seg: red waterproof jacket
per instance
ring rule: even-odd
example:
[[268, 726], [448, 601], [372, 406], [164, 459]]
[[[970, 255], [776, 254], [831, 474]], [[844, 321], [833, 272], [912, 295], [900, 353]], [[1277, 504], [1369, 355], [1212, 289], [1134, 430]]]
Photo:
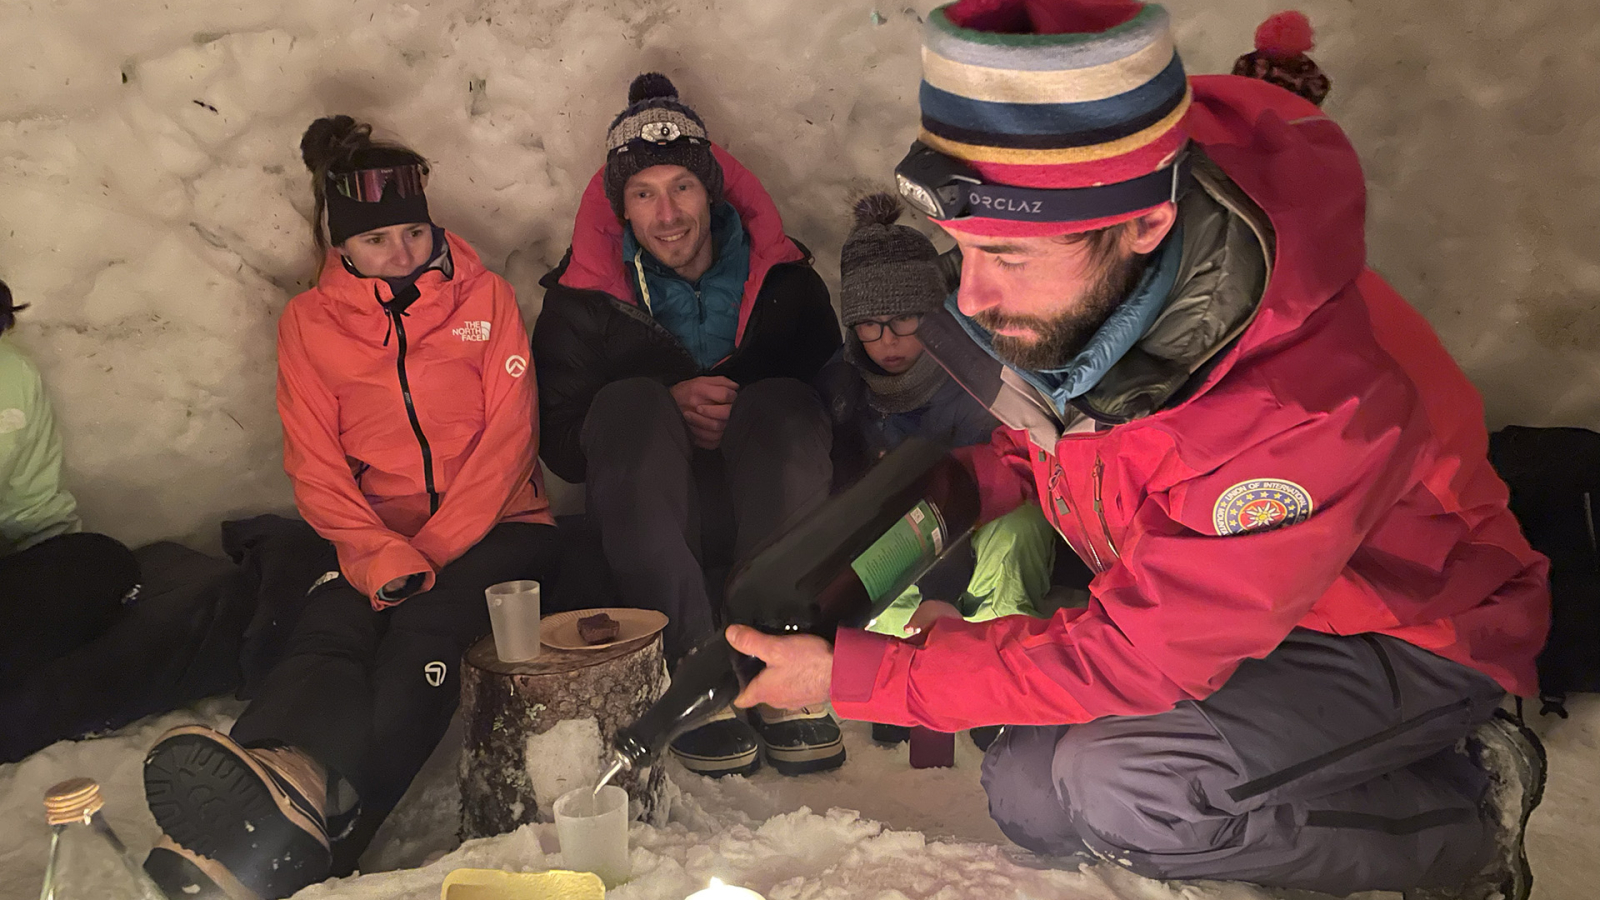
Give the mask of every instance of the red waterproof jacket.
[[836, 641], [832, 693], [835, 709], [845, 717], [952, 731], [984, 724], [1071, 724], [1111, 715], [1152, 715], [1218, 690], [1244, 659], [1265, 657], [1296, 627], [1342, 635], [1389, 634], [1481, 671], [1519, 695], [1536, 691], [1534, 664], [1548, 624], [1547, 560], [1529, 548], [1507, 506], [1507, 490], [1489, 466], [1481, 400], [1421, 316], [1364, 264], [1364, 180], [1355, 154], [1341, 130], [1315, 108], [1287, 92], [1249, 79], [1217, 76], [1194, 78], [1195, 103], [1187, 126], [1206, 154], [1269, 217], [1276, 234], [1274, 265], [1253, 320], [1183, 400], [1125, 424], [1086, 428], [1039, 447], [1022, 431], [1001, 427], [990, 444], [961, 451], [979, 483], [985, 520], [1035, 501], [1075, 550], [1096, 569], [1088, 608], [1061, 610], [1049, 619], [1010, 617], [979, 624], [947, 618], [913, 641], [841, 628]]
[[376, 591], [392, 579], [422, 572], [428, 590], [438, 570], [465, 552], [500, 521], [552, 522], [537, 460], [536, 389], [527, 333], [510, 284], [485, 268], [469, 244], [447, 232], [450, 266], [425, 272], [415, 283], [421, 294], [404, 312], [391, 316], [383, 305], [394, 297], [387, 281], [354, 276], [330, 250], [318, 286], [291, 299], [279, 322], [278, 406], [284, 429], [285, 463], [301, 516], [336, 547], [343, 576], [381, 608]]

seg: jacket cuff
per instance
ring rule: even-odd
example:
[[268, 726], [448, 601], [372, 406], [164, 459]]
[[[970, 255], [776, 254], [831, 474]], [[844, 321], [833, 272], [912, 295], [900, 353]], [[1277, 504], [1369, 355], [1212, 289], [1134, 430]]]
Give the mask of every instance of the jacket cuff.
[[347, 580], [369, 599], [374, 609], [383, 609], [393, 606], [402, 601], [405, 597], [384, 597], [381, 589], [393, 579], [421, 575], [421, 583], [411, 594], [421, 593], [431, 589], [435, 580], [435, 571], [427, 559], [406, 543], [398, 541], [379, 553], [362, 571], [354, 572], [341, 565]]
[[894, 646], [904, 642], [888, 636], [851, 628], [839, 628], [836, 633], [830, 691], [834, 711], [843, 718], [864, 721], [874, 721], [898, 724], [907, 720], [904, 695], [895, 696], [893, 691], [882, 690], [884, 679], [882, 672]]
[[380, 587], [376, 593], [375, 599], [386, 604], [396, 604], [419, 592], [425, 580], [423, 573], [418, 572], [410, 575], [395, 592], [388, 591], [386, 587]]

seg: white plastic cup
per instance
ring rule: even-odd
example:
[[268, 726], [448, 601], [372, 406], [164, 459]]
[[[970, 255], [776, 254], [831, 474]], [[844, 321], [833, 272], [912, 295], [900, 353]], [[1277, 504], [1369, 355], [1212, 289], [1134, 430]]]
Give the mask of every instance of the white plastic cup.
[[485, 590], [497, 656], [503, 662], [512, 663], [530, 660], [538, 656], [540, 651], [540, 584], [535, 581], [512, 581], [493, 585]]
[[601, 878], [608, 890], [625, 883], [631, 875], [628, 834], [629, 823], [628, 796], [625, 790], [615, 785], [606, 785], [596, 794], [591, 787], [581, 787], [564, 794], [554, 802], [553, 809], [564, 867], [571, 870], [592, 872]]

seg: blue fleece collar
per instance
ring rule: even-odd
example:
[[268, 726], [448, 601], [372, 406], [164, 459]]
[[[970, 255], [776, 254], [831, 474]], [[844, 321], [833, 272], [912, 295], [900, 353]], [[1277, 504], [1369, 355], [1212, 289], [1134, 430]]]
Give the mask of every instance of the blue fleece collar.
[[1069, 402], [1094, 388], [1116, 362], [1122, 359], [1156, 321], [1175, 285], [1181, 267], [1182, 229], [1178, 223], [1164, 240], [1129, 298], [1119, 305], [1081, 351], [1063, 367], [1043, 370], [1025, 370], [1006, 362], [994, 349], [990, 333], [958, 310], [956, 291], [947, 296], [945, 305], [973, 340], [990, 355], [1015, 372], [1049, 398], [1059, 414], [1064, 415]]
[[623, 256], [625, 263], [640, 257], [649, 276], [676, 279], [697, 288], [708, 279], [726, 278], [738, 273], [741, 290], [747, 273], [750, 254], [749, 241], [737, 211], [730, 203], [720, 202], [711, 209], [713, 252], [713, 262], [698, 282], [692, 283], [658, 260], [638, 242], [630, 223], [623, 223]]
[[711, 209], [714, 256], [712, 265], [697, 282], [690, 283], [642, 248], [630, 226], [624, 229], [624, 263], [632, 273], [635, 294], [655, 320], [676, 337], [703, 370], [709, 370], [734, 352], [745, 286], [750, 271], [751, 245], [738, 213], [730, 203], [721, 202]]

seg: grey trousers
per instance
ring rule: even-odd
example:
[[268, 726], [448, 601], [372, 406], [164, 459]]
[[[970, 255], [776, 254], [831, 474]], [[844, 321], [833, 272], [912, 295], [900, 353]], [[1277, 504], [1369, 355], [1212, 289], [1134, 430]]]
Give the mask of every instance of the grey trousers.
[[1339, 637], [1296, 629], [1269, 657], [1246, 661], [1220, 690], [1203, 701], [1183, 701], [1169, 712], [1143, 717], [1109, 717], [1082, 725], [1008, 727], [987, 753], [981, 776], [993, 817], [1012, 840], [1046, 856], [1093, 852], [1151, 878], [1235, 880], [1342, 895], [1357, 891], [1457, 886], [1484, 867], [1493, 853], [1495, 827], [1479, 808], [1488, 777], [1454, 747], [1491, 714], [1505, 693], [1491, 678], [1396, 639], [1373, 635]]
[[740, 388], [720, 446], [714, 454], [694, 447], [669, 388], [652, 379], [634, 378], [611, 383], [598, 392], [582, 427], [581, 442], [587, 462], [586, 515], [597, 524], [604, 557], [623, 606], [661, 610], [670, 619], [663, 639], [669, 664], [673, 664], [717, 626], [701, 562], [702, 515], [716, 512], [702, 509], [700, 479], [723, 478], [732, 501], [734, 561], [742, 560], [790, 518], [827, 496], [832, 476], [830, 423], [815, 390], [795, 379], [769, 378]]

